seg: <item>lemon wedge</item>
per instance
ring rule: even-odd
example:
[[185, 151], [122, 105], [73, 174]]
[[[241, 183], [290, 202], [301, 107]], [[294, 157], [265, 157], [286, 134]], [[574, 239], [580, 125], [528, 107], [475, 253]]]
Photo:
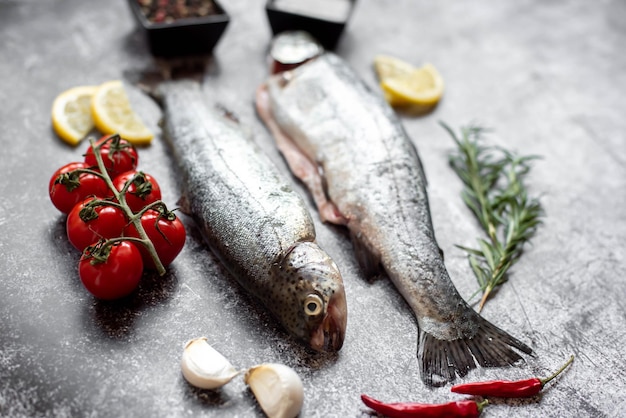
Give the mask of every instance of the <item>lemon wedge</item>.
[[55, 99], [52, 106], [52, 125], [54, 130], [62, 140], [71, 145], [76, 146], [94, 127], [94, 123], [91, 115], [90, 106], [92, 97], [97, 90], [97, 86], [79, 86], [67, 90], [58, 95]]
[[374, 68], [377, 75], [386, 100], [393, 106], [410, 106], [428, 110], [438, 103], [443, 93], [444, 87], [443, 79], [437, 70], [432, 64], [428, 63], [418, 68], [400, 59], [386, 55], [379, 55], [374, 58]]
[[153, 137], [153, 133], [147, 128], [139, 117], [133, 110], [122, 82], [119, 80], [114, 80], [103, 83], [99, 86], [93, 96], [91, 102], [91, 114], [96, 127], [102, 134], [110, 134], [117, 133], [123, 138], [136, 145], [146, 145], [150, 143]]
[[413, 105], [425, 107], [431, 107], [437, 104], [443, 95], [444, 87], [444, 82], [442, 77], [432, 64], [427, 63], [421, 67], [417, 68], [406, 74], [393, 77], [389, 77], [381, 80], [381, 86], [391, 105]]
[[406, 76], [416, 69], [414, 66], [404, 61], [397, 58], [385, 55], [379, 55], [374, 58], [374, 68], [378, 77], [381, 82], [389, 78], [395, 77]]

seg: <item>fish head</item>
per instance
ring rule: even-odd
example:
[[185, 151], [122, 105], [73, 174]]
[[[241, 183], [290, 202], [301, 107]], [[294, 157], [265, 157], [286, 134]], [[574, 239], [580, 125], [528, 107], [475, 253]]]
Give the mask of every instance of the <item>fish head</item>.
[[347, 307], [345, 293], [342, 278], [337, 266], [331, 258], [314, 242], [300, 242], [292, 247], [283, 259], [279, 266], [279, 272], [283, 277], [285, 285], [281, 290], [283, 304], [274, 307], [275, 313], [287, 329], [295, 336], [304, 341], [313, 349], [317, 351], [337, 351], [343, 346], [347, 320]]

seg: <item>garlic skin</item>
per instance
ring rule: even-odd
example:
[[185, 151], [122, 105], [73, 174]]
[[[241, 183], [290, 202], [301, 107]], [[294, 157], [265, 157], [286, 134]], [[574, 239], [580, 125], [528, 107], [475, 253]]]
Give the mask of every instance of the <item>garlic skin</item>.
[[297, 416], [302, 408], [304, 396], [303, 384], [300, 378], [294, 370], [286, 365], [273, 363], [266, 363], [260, 365], [254, 366], [248, 369], [244, 377], [244, 381], [249, 386], [262, 409], [269, 418], [293, 418]]
[[240, 373], [228, 360], [208, 343], [206, 337], [200, 337], [188, 341], [185, 346], [181, 362], [181, 366], [183, 377], [192, 385], [204, 389], [215, 389], [220, 387], [231, 381], [234, 377]]

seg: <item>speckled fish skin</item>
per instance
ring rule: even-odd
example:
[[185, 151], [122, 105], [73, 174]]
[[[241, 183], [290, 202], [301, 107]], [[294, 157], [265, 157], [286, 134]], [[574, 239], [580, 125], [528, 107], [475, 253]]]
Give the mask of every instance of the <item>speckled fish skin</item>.
[[310, 188], [323, 221], [346, 225], [350, 231], [358, 260], [368, 274], [375, 274], [377, 267], [382, 267], [414, 312], [419, 326], [418, 356], [422, 380], [428, 385], [439, 386], [454, 380], [457, 374], [463, 376], [478, 363], [483, 366], [502, 366], [515, 363], [522, 358], [511, 346], [530, 354], [530, 348], [482, 318], [460, 296], [449, 276], [434, 234], [426, 189], [426, 181], [417, 151], [394, 112], [378, 94], [373, 93], [339, 57], [331, 53], [327, 53], [292, 70], [271, 76], [257, 92], [257, 110], [275, 138], [292, 171]]
[[197, 222], [208, 245], [245, 290], [262, 302], [290, 333], [317, 351], [338, 351], [343, 345], [347, 315], [344, 287], [340, 273], [335, 263], [316, 243], [314, 225], [302, 198], [293, 190], [274, 165], [236, 121], [207, 102], [199, 83], [178, 81], [161, 85], [157, 93], [164, 110], [166, 137], [180, 170], [185, 211], [190, 212]]

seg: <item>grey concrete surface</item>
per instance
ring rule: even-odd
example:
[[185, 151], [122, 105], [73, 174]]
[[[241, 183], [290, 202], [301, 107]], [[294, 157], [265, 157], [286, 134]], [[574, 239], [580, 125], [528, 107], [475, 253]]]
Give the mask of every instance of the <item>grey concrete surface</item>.
[[[367, 281], [359, 273], [346, 232], [317, 222], [319, 243], [338, 261], [346, 284], [350, 315], [345, 346], [337, 356], [314, 356], [288, 337], [263, 310], [235, 285], [205, 248], [191, 220], [184, 218], [189, 235], [185, 249], [164, 278], [146, 275], [137, 294], [117, 305], [97, 302], [82, 288], [77, 275], [78, 253], [67, 243], [63, 218], [48, 201], [47, 183], [55, 168], [81, 159], [87, 145], [71, 148], [59, 141], [51, 130], [49, 111], [55, 95], [72, 86], [102, 82], [156, 66], [124, 2], [0, 0], [0, 177], [0, 416], [170, 417], [185, 416], [263, 416], [241, 378], [215, 392], [192, 389], [181, 377], [179, 363], [184, 341], [204, 335], [239, 368], [263, 362], [282, 362], [296, 369], [306, 385], [303, 417], [369, 416], [358, 395], [364, 393], [389, 401], [441, 402], [461, 398], [445, 388], [429, 389], [420, 382], [415, 358], [417, 327], [409, 309], [386, 278]], [[488, 141], [523, 153], [540, 155], [528, 180], [533, 193], [540, 195], [546, 214], [545, 221], [506, 284], [487, 305], [484, 316], [532, 346], [536, 354], [515, 368], [475, 370], [464, 380], [542, 376], [557, 368], [571, 354], [577, 356], [573, 366], [539, 396], [524, 401], [496, 400], [484, 411], [484, 417], [612, 417], [625, 415], [626, 273], [626, 117], [626, 2], [619, 0], [546, 2], [537, 0], [491, 1], [361, 0], [336, 50], [375, 88], [376, 84], [371, 65], [375, 54], [387, 53], [417, 64], [432, 62], [446, 80], [445, 96], [435, 111], [423, 117], [403, 117], [403, 123], [418, 148], [426, 170], [436, 233], [451, 275], [461, 294], [468, 298], [477, 287], [464, 255], [454, 244], [472, 245], [480, 232], [458, 195], [462, 186], [446, 163], [453, 144], [438, 124], [440, 119], [456, 127], [475, 121], [494, 129]], [[253, 108], [254, 89], [266, 76], [266, 50], [271, 36], [261, 1], [235, 0], [223, 3], [232, 19], [204, 79], [208, 95], [235, 113], [286, 175], [286, 167]], [[159, 179], [166, 202], [173, 206], [179, 196], [177, 173], [159, 137], [140, 153], [140, 168]], [[129, 84], [138, 112], [157, 133], [160, 114], [153, 102]]]

